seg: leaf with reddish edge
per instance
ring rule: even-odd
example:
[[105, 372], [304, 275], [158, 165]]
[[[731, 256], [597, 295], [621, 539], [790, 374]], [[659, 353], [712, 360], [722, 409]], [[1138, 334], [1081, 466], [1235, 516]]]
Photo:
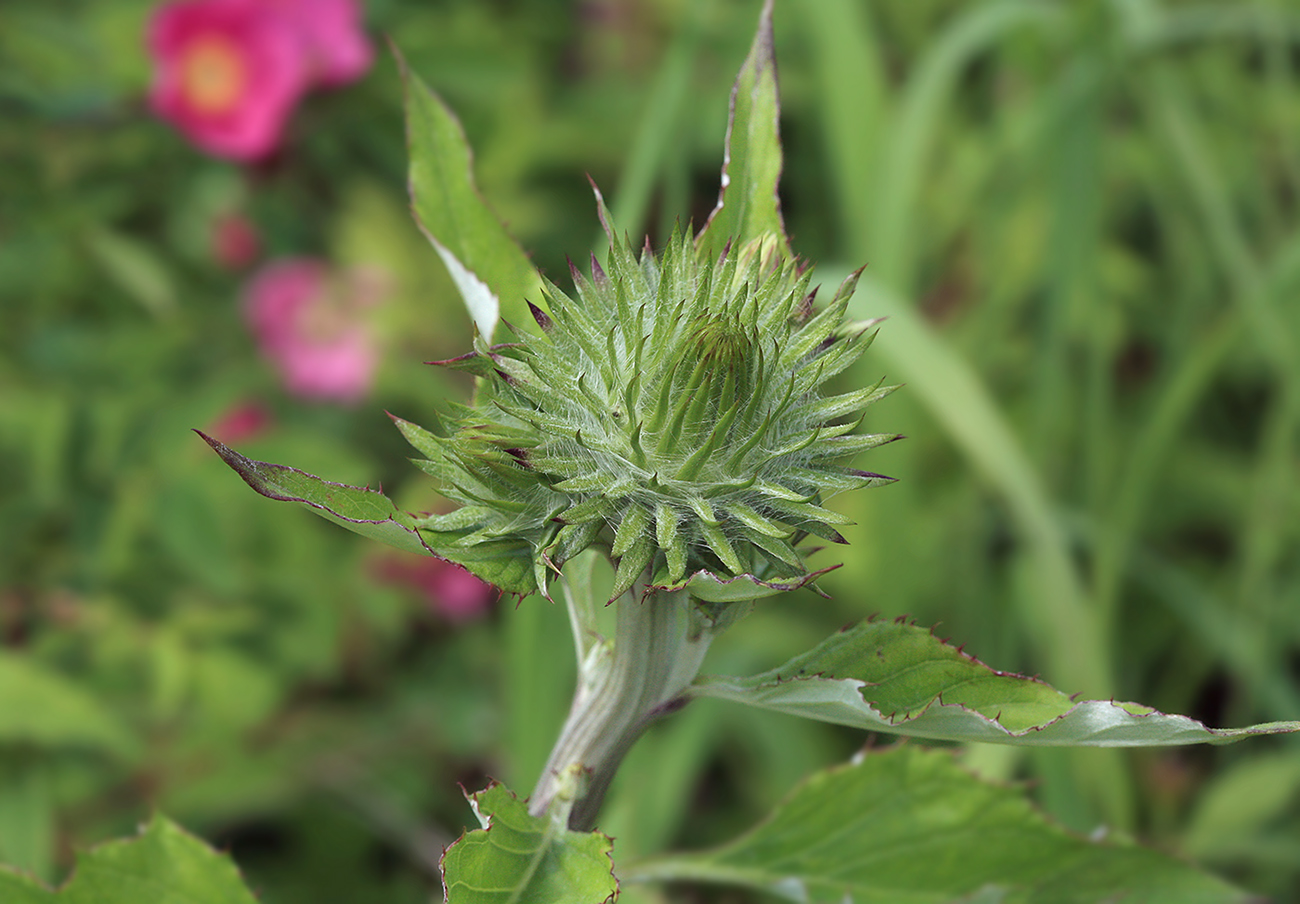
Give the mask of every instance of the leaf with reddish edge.
[[901, 621], [866, 621], [845, 629], [774, 670], [747, 678], [703, 676], [687, 691], [690, 695], [720, 698], [775, 711], [868, 730], [939, 740], [1039, 746], [1160, 746], [1200, 743], [1225, 744], [1253, 735], [1300, 732], [1300, 722], [1276, 722], [1229, 730], [1209, 728], [1189, 717], [1165, 714], [1137, 704], [1098, 700], [1078, 702], [1039, 680], [995, 670], [934, 636], [930, 630]]
[[780, 254], [787, 258], [792, 256], [780, 209], [778, 186], [783, 164], [783, 157], [779, 135], [779, 108], [772, 20], [772, 0], [765, 1], [753, 43], [732, 90], [719, 197], [716, 206], [696, 238], [697, 248], [703, 253], [716, 256], [729, 244], [740, 246], [763, 236], [771, 236], [778, 242]]
[[483, 828], [467, 832], [444, 852], [441, 864], [448, 904], [605, 904], [617, 897], [618, 883], [613, 874], [612, 839], [600, 833], [569, 832], [547, 817], [531, 817], [525, 802], [496, 782], [482, 791], [467, 796]]
[[249, 459], [201, 431], [195, 430], [255, 492], [275, 500], [301, 503], [319, 515], [352, 531], [409, 552], [428, 555], [434, 553], [420, 538], [413, 524], [414, 517], [401, 511], [382, 493], [374, 490], [327, 481], [296, 468]]
[[421, 524], [425, 519], [400, 510], [380, 491], [331, 482], [295, 468], [250, 459], [200, 431], [195, 431], [257, 492], [273, 500], [300, 503], [314, 513], [351, 531], [409, 552], [434, 556], [459, 564], [481, 579], [509, 593], [527, 594], [535, 591], [532, 550], [525, 542], [505, 539], [486, 541], [459, 546], [460, 533], [425, 529]]

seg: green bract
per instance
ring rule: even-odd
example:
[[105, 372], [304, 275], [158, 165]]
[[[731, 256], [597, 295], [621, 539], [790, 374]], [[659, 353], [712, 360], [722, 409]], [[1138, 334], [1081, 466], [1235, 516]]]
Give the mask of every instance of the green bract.
[[607, 271], [593, 257], [589, 279], [572, 267], [576, 299], [549, 282], [544, 289], [550, 313], [532, 308], [543, 335], [516, 330], [520, 341], [488, 346], [479, 338], [474, 353], [439, 363], [469, 371], [482, 379], [473, 406], [452, 408], [444, 437], [399, 420], [403, 433], [427, 458], [418, 462], [462, 508], [450, 514], [430, 516], [414, 524], [436, 552], [457, 559], [457, 550], [498, 543], [532, 548], [535, 584], [543, 591], [563, 563], [594, 543], [607, 548], [617, 567], [611, 599], [624, 593], [648, 567], [653, 587], [689, 587], [694, 596], [717, 602], [749, 598], [807, 583], [820, 572], [810, 572], [797, 545], [808, 534], [843, 543], [835, 527], [848, 519], [822, 505], [829, 495], [891, 479], [836, 463], [897, 436], [852, 434], [866, 407], [895, 388], [880, 386], [825, 397], [820, 387], [853, 363], [871, 343], [873, 322], [847, 322], [844, 314], [857, 277], [847, 278], [824, 309], [814, 310], [810, 270], [779, 253], [774, 237], [760, 238], [712, 257], [680, 230], [659, 258], [647, 246], [638, 257], [615, 233], [598, 193], [598, 206], [611, 243]]

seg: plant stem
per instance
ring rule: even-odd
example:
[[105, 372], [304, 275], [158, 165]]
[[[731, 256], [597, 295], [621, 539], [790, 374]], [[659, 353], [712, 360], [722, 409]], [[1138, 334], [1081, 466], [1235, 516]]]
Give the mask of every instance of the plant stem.
[[[685, 592], [650, 591], [646, 574], [616, 602], [616, 637], [592, 645], [580, 667], [578, 683], [570, 713], [530, 800], [530, 811], [537, 817], [554, 807], [570, 806], [566, 824], [573, 831], [591, 831], [617, 766], [636, 740], [653, 721], [676, 708], [674, 704], [697, 674], [714, 631]], [[576, 790], [572, 784], [579, 771], [584, 779]]]

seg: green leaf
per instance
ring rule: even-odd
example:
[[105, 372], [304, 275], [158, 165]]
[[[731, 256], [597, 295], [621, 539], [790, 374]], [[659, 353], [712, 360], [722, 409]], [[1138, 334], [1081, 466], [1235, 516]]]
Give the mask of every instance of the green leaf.
[[779, 132], [779, 103], [773, 45], [772, 0], [765, 0], [752, 46], [733, 86], [720, 191], [717, 204], [697, 237], [697, 247], [702, 253], [717, 256], [729, 242], [737, 247], [764, 236], [775, 237], [785, 258], [792, 255], [783, 223], [777, 190], [783, 164]]
[[76, 868], [70, 880], [59, 890], [50, 890], [25, 876], [0, 868], [0, 900], [8, 904], [215, 904], [257, 904], [229, 857], [218, 853], [165, 818], [156, 814], [138, 838], [109, 842], [78, 855]]
[[502, 317], [516, 328], [538, 331], [525, 299], [544, 307], [539, 274], [476, 189], [472, 171], [472, 154], [460, 124], [446, 104], [407, 68], [403, 57], [393, 48], [406, 85], [406, 105], [410, 195], [417, 224], [439, 253], [462, 296], [480, 334], [490, 341]]
[[468, 832], [446, 850], [442, 862], [447, 904], [602, 904], [615, 898], [618, 886], [612, 870], [612, 840], [599, 833], [572, 832], [558, 827], [548, 819], [530, 816], [526, 804], [501, 785], [495, 784], [469, 797], [483, 829]]
[[1280, 821], [1294, 811], [1294, 802], [1300, 792], [1300, 759], [1293, 750], [1271, 754], [1257, 754], [1239, 761], [1208, 779], [1187, 821], [1187, 829], [1182, 838], [1181, 849], [1196, 857], [1215, 862], [1230, 860], [1244, 848], [1254, 847], [1279, 834]]
[[0, 744], [30, 744], [42, 747], [75, 747], [96, 749], [124, 756], [129, 755], [136, 746], [130, 734], [110, 713], [104, 705], [88, 694], [81, 686], [49, 670], [31, 658], [13, 652], [0, 652]]
[[331, 482], [291, 467], [251, 460], [200, 431], [196, 431], [255, 492], [275, 500], [301, 503], [315, 513], [354, 532], [383, 542], [406, 551], [426, 555], [432, 552], [421, 540], [415, 528], [412, 516], [398, 510], [388, 498], [378, 491]]
[[21, 873], [16, 872], [5, 866], [0, 866], [0, 900], [8, 904], [45, 904], [56, 900], [54, 894], [34, 879]]
[[87, 249], [102, 267], [107, 277], [151, 314], [158, 317], [174, 314], [177, 306], [177, 293], [175, 281], [163, 259], [148, 242], [106, 229], [97, 229], [89, 232], [85, 237]]
[[730, 844], [709, 852], [661, 857], [626, 869], [624, 882], [691, 881], [745, 886], [805, 904], [942, 904], [956, 900], [1023, 904], [1042, 902], [1142, 901], [1146, 904], [1214, 904], [1247, 900], [1245, 895], [1188, 864], [1161, 853], [1118, 840], [1092, 840], [1072, 834], [1037, 811], [1019, 789], [983, 782], [960, 766], [950, 753], [909, 746], [863, 754], [850, 764], [817, 773], [801, 785], [765, 821]]
[[867, 621], [840, 631], [806, 653], [769, 672], [747, 678], [708, 676], [698, 679], [690, 693], [867, 730], [934, 739], [1042, 746], [1157, 746], [1199, 743], [1225, 744], [1252, 735], [1300, 731], [1300, 722], [1274, 722], [1233, 730], [1212, 729], [1186, 716], [1168, 715], [1137, 704], [1098, 700], [1077, 702], [1037, 679], [996, 671], [932, 635], [930, 631], [907, 623]]
[[526, 594], [537, 588], [533, 578], [533, 550], [526, 542], [515, 539], [486, 540], [457, 546], [463, 539], [463, 532], [424, 528], [432, 519], [402, 512], [383, 494], [374, 490], [331, 482], [291, 467], [252, 460], [199, 431], [195, 431], [257, 492], [274, 500], [300, 503], [316, 514], [359, 534], [409, 552], [435, 556], [461, 565], [483, 580], [507, 592]]

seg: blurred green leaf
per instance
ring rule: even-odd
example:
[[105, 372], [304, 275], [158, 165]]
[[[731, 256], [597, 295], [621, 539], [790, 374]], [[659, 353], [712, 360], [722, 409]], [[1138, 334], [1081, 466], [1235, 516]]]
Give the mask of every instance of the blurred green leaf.
[[0, 751], [0, 862], [18, 868], [43, 879], [50, 878], [55, 864], [56, 830], [56, 802], [50, 780], [53, 769], [46, 756], [33, 750]]
[[0, 897], [8, 904], [44, 904], [55, 900], [55, 895], [31, 877], [17, 872], [8, 867], [0, 866]]
[[42, 662], [14, 652], [0, 651], [0, 742], [32, 744], [43, 747], [78, 747], [94, 749], [125, 756], [135, 749], [135, 741], [110, 710], [80, 685], [50, 670]]
[[542, 306], [539, 277], [535, 268], [478, 192], [473, 179], [471, 151], [461, 126], [449, 108], [408, 68], [399, 53], [396, 57], [406, 83], [407, 134], [410, 160], [409, 184], [414, 214], [419, 225], [439, 253], [460, 292], [480, 334], [489, 342], [502, 318], [517, 328], [538, 332], [526, 302], [529, 297]]
[[57, 891], [44, 888], [29, 878], [0, 868], [0, 899], [7, 904], [165, 904], [255, 904], [256, 900], [247, 888], [229, 857], [218, 853], [165, 818], [156, 814], [137, 838], [105, 843], [78, 856], [76, 870], [66, 885]]
[[1300, 731], [1300, 722], [1276, 722], [1232, 730], [1210, 729], [1187, 717], [1160, 713], [1136, 704], [1107, 701], [1077, 702], [1037, 679], [996, 671], [934, 636], [930, 630], [900, 621], [866, 621], [840, 632], [774, 670], [744, 679], [709, 676], [699, 678], [690, 693], [729, 700], [780, 712], [865, 729], [933, 739], [1045, 746], [1155, 746], [1200, 743], [1228, 743], [1253, 735]]
[[878, 346], [958, 447], [970, 458], [973, 465], [1003, 496], [1016, 521], [1033, 565], [1033, 592], [1018, 597], [1020, 624], [1046, 654], [1044, 659], [1054, 673], [1083, 692], [1100, 696], [1111, 691], [1110, 656], [1100, 625], [1089, 610], [1079, 573], [1069, 556], [1067, 536], [1053, 510], [1049, 491], [988, 386], [961, 351], [917, 313], [913, 306], [872, 278], [863, 278], [850, 304], [850, 312], [861, 317], [887, 316], [885, 338]]
[[618, 884], [614, 877], [611, 858], [612, 840], [599, 833], [581, 833], [558, 829], [549, 819], [530, 817], [526, 804], [498, 783], [468, 797], [483, 828], [465, 834], [445, 852], [442, 864], [448, 904], [601, 904], [615, 898]]
[[99, 229], [89, 233], [85, 239], [87, 248], [109, 278], [153, 316], [172, 315], [176, 306], [176, 294], [175, 282], [164, 261], [150, 244], [122, 233], [106, 229]]
[[1178, 904], [1245, 901], [1246, 896], [1217, 879], [1167, 855], [1120, 841], [1084, 839], [1048, 821], [1018, 789], [985, 783], [962, 768], [950, 754], [911, 746], [862, 754], [851, 764], [819, 772], [797, 788], [765, 821], [736, 840], [713, 851], [656, 858], [626, 869], [625, 882], [684, 881], [745, 886], [803, 904], [898, 904], [938, 904], [960, 900], [1006, 904], [1049, 901], [1063, 904], [1118, 900]]
[[1190, 818], [1188, 828], [1183, 838], [1183, 848], [1191, 855], [1208, 860], [1221, 859], [1223, 851], [1251, 845], [1276, 833], [1272, 825], [1286, 814], [1293, 812], [1300, 792], [1300, 756], [1291, 751], [1245, 759], [1215, 776], [1199, 800]]
[[779, 104], [773, 48], [772, 0], [766, 0], [761, 13], [757, 33], [733, 89], [718, 203], [697, 238], [697, 245], [702, 252], [716, 257], [728, 243], [742, 244], [766, 236], [775, 236], [779, 240], [781, 253], [787, 256], [791, 253], [780, 210], [778, 187], [783, 161], [779, 132]]

